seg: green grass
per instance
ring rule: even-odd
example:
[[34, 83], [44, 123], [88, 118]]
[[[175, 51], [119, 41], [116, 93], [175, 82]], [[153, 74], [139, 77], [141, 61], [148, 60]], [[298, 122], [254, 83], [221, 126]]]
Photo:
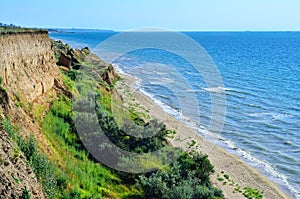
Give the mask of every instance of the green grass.
[[[142, 193], [133, 186], [123, 183], [119, 176], [110, 169], [96, 162], [90, 157], [88, 152], [81, 147], [78, 143], [78, 139], [75, 133], [71, 131], [70, 125], [66, 120], [71, 117], [70, 110], [71, 110], [70, 103], [67, 98], [61, 98], [53, 103], [51, 109], [46, 115], [42, 124], [43, 130], [49, 142], [54, 154], [48, 158], [43, 154], [39, 152], [38, 145], [33, 136], [26, 138], [21, 137], [18, 129], [12, 125], [9, 119], [2, 119], [2, 126], [18, 144], [13, 150], [13, 154], [20, 154], [20, 150], [23, 152], [29, 164], [37, 177], [42, 184], [45, 192], [49, 198], [130, 198], [137, 197]], [[17, 184], [19, 180], [12, 175]], [[28, 197], [24, 191], [24, 198]], [[19, 155], [12, 155], [18, 158]]]
[[51, 148], [56, 152], [52, 157], [52, 161], [60, 165], [60, 171], [63, 175], [62, 180], [63, 184], [66, 184], [66, 189], [60, 189], [58, 195], [61, 197], [68, 195], [68, 196], [84, 198], [103, 198], [101, 197], [118, 198], [133, 197], [141, 193], [133, 186], [124, 184], [120, 178], [113, 171], [90, 158], [88, 153], [81, 145], [77, 134], [72, 131], [72, 124], [68, 123], [68, 122], [71, 117], [71, 104], [68, 98], [61, 98], [57, 101], [54, 101], [50, 110], [46, 115], [42, 125], [43, 131], [51, 144]]
[[[19, 158], [20, 152], [21, 151], [23, 152], [29, 165], [30, 165], [34, 172], [39, 182], [41, 182], [43, 186], [44, 192], [47, 194], [48, 198], [55, 198], [56, 182], [55, 167], [48, 159], [45, 155], [39, 152], [36, 141], [33, 136], [26, 138], [22, 138], [19, 132], [19, 129], [12, 125], [9, 118], [2, 118], [2, 126], [4, 130], [8, 132], [11, 137], [17, 144], [17, 146], [14, 146], [13, 153], [14, 158]], [[13, 173], [12, 176], [17, 184], [20, 180], [15, 177]]]
[[73, 91], [74, 89], [74, 85], [75, 87], [74, 81], [72, 81], [72, 79], [66, 74], [62, 72], [61, 74], [62, 74], [64, 86], [65, 85], [69, 91]]
[[23, 33], [27, 34], [32, 33], [46, 33], [44, 34], [48, 33], [48, 31], [43, 29], [39, 29], [27, 28], [13, 27], [9, 27], [1, 26], [0, 29], [0, 35], [13, 34]]
[[18, 178], [13, 174], [10, 175], [13, 177], [13, 178], [15, 182], [15, 183], [19, 184], [20, 183]]
[[262, 193], [259, 191], [259, 190], [248, 187], [245, 187], [244, 190], [243, 194], [246, 198], [251, 199], [262, 199], [263, 197]]

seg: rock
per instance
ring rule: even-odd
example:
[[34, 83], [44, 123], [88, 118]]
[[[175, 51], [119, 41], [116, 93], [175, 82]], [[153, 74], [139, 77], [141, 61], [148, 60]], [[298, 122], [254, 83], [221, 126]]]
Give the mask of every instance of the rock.
[[8, 100], [8, 96], [6, 92], [1, 86], [0, 84], [0, 105], [4, 105], [7, 104]]
[[69, 49], [67, 54], [71, 57], [72, 65], [79, 64], [80, 62], [80, 60], [78, 56], [78, 50]]
[[90, 51], [88, 47], [83, 47], [85, 48], [82, 48], [81, 52], [87, 55], [88, 53], [89, 55]]
[[9, 165], [9, 161], [5, 161], [4, 164], [4, 166], [8, 166]]
[[57, 61], [57, 65], [66, 67], [66, 68], [70, 69], [72, 61], [71, 57], [64, 54], [64, 52], [61, 52], [61, 53], [58, 63]]
[[72, 67], [74, 70], [78, 70], [83, 66], [79, 64], [75, 65]]
[[119, 77], [116, 74], [112, 65], [109, 65], [107, 69], [106, 68], [105, 72], [103, 72], [101, 76], [104, 81], [109, 85], [113, 85], [114, 80], [115, 80]]
[[61, 69], [64, 71], [69, 71], [71, 69], [69, 68], [64, 66], [60, 66], [60, 70]]

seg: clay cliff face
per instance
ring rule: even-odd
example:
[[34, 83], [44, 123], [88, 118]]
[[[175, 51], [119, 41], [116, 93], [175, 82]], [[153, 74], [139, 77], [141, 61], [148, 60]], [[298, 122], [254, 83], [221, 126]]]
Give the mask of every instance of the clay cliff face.
[[[35, 106], [42, 105], [46, 108], [50, 105], [49, 92], [54, 96], [58, 95], [57, 91], [57, 87], [64, 88], [60, 80], [61, 75], [58, 67], [56, 66], [54, 54], [47, 32], [33, 32], [29, 33], [0, 34], [0, 78], [2, 79], [0, 87], [0, 117], [9, 117], [14, 125], [17, 125], [20, 129], [20, 134], [25, 137], [32, 133], [39, 144], [42, 151], [47, 152], [47, 146], [44, 135], [40, 131], [39, 125], [33, 122], [35, 117], [31, 114], [34, 110]], [[18, 161], [13, 161], [11, 155], [11, 151], [16, 150], [16, 144], [0, 126], [0, 198], [18, 198], [22, 196], [25, 187], [32, 198], [45, 198], [41, 185], [36, 178], [22, 153]], [[29, 104], [33, 105], [29, 109]], [[17, 183], [15, 178], [19, 178]]]
[[28, 102], [32, 102], [36, 98], [51, 89], [54, 83], [54, 78], [60, 74], [55, 62], [54, 54], [51, 48], [50, 40], [47, 33], [19, 33], [21, 34], [0, 35], [0, 75], [2, 78], [2, 82], [3, 86], [17, 93], [13, 93], [15, 94], [24, 96]]

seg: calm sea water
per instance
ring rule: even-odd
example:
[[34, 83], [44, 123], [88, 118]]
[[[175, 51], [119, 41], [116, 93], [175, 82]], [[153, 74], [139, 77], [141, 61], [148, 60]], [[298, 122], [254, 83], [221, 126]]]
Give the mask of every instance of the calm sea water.
[[[205, 127], [209, 124], [211, 115], [210, 110], [210, 93], [222, 89], [226, 91], [227, 107], [225, 126], [217, 144], [238, 155], [249, 164], [255, 166], [272, 180], [280, 184], [282, 188], [292, 194], [294, 198], [300, 198], [300, 82], [300, 32], [189, 32], [183, 33], [195, 40], [209, 53], [216, 65], [223, 79], [225, 88], [208, 88], [203, 80], [196, 75], [191, 66], [187, 61], [176, 55], [165, 51], [154, 49], [144, 49], [131, 52], [114, 62], [120, 71], [135, 75], [139, 80], [137, 85], [141, 91], [161, 106], [169, 113], [176, 116], [181, 107], [178, 98], [190, 97], [189, 90], [181, 89], [180, 82], [173, 79], [174, 75], [168, 68], [176, 68], [189, 83], [199, 102], [200, 116], [184, 114], [187, 122], [197, 128], [198, 123]], [[62, 34], [54, 33], [50, 34], [51, 38], [63, 40], [73, 47], [79, 48], [87, 46], [91, 49], [95, 48], [98, 44], [116, 33], [93, 33], [66, 33]], [[205, 133], [199, 129], [200, 134]]]

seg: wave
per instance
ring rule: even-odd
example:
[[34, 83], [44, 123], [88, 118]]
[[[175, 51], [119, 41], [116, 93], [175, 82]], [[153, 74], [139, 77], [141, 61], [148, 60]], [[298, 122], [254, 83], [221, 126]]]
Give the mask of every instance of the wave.
[[170, 97], [165, 95], [157, 95], [161, 98], [168, 99], [170, 99]]
[[275, 120], [279, 120], [283, 118], [287, 118], [291, 116], [290, 115], [286, 113], [282, 113], [266, 112], [261, 112], [257, 113], [249, 113], [248, 115], [252, 117], [269, 117]]
[[201, 88], [204, 90], [208, 92], [217, 93], [224, 93], [226, 91], [231, 90], [228, 88], [224, 88], [226, 87], [217, 86], [219, 87], [215, 87]]
[[264, 107], [261, 106], [256, 104], [245, 104], [251, 107], [260, 108], [260, 109]]
[[119, 65], [113, 64], [112, 65], [115, 69], [117, 73], [118, 73], [126, 75], [127, 74], [123, 69], [122, 71], [121, 67], [117, 66]]
[[204, 89], [187, 89], [186, 92], [195, 93], [206, 92], [202, 90]]
[[151, 94], [146, 91], [141, 87], [139, 87], [138, 90], [140, 92], [144, 95], [146, 96], [157, 105], [161, 108], [167, 113], [176, 118], [176, 119], [181, 121], [182, 120], [182, 116], [181, 112], [180, 112], [175, 109], [164, 103], [160, 100], [156, 98], [155, 97], [155, 96]]
[[221, 137], [220, 139], [219, 137], [219, 143], [216, 143], [228, 149], [232, 152], [230, 153], [236, 154], [247, 162], [251, 165], [257, 168], [268, 176], [270, 176], [272, 180], [273, 180], [279, 184], [283, 187], [287, 187], [288, 191], [292, 193], [298, 199], [300, 198], [300, 191], [299, 193], [300, 186], [296, 184], [292, 184], [288, 182], [288, 178], [286, 175], [282, 174], [268, 162], [264, 160], [259, 159], [249, 153], [249, 152], [238, 147], [236, 145], [233, 141], [225, 139], [226, 138]]
[[161, 81], [165, 83], [174, 83], [176, 80], [169, 78], [162, 78]]

